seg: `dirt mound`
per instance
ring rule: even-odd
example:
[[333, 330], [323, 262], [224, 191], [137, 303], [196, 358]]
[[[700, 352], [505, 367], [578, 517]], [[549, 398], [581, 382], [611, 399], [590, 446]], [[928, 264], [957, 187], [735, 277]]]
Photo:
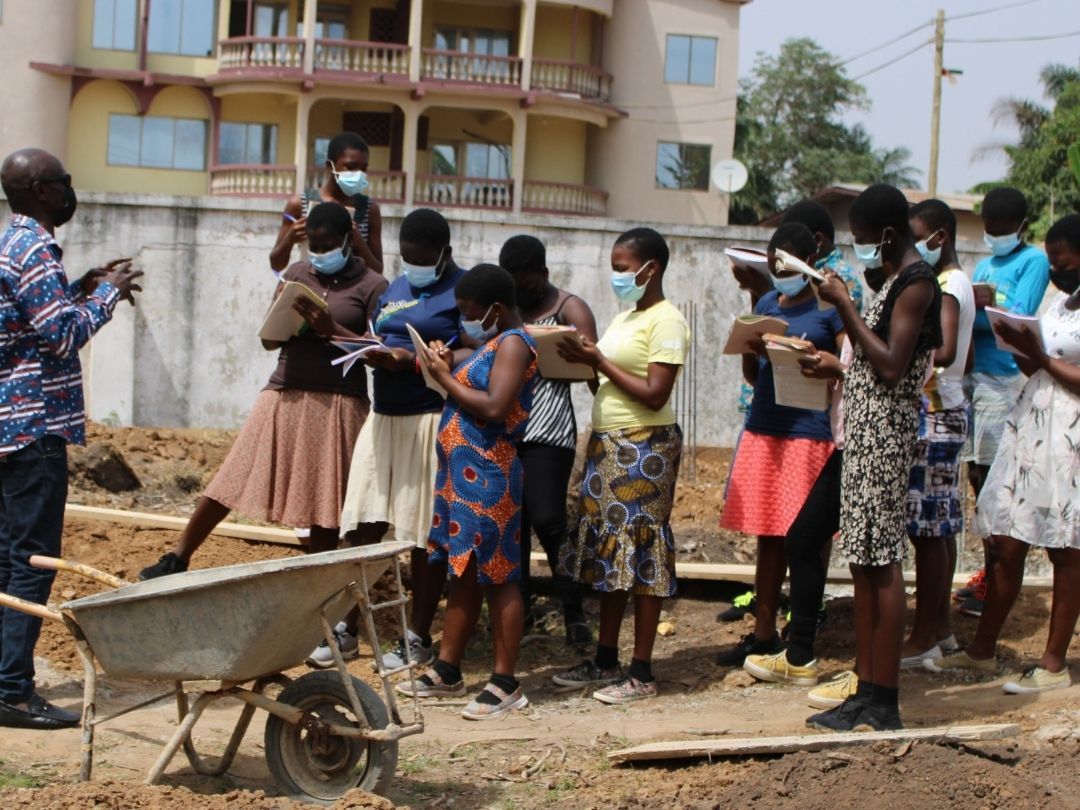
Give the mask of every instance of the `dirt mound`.
[[[624, 808], [672, 808], [702, 810], [724, 807], [755, 806], [759, 801], [775, 808], [827, 808], [864, 806], [875, 801], [887, 801], [891, 810], [923, 810], [928, 807], [967, 806], [981, 808], [1030, 808], [1071, 804], [1076, 786], [1076, 778], [1056, 779], [1040, 767], [1036, 774], [1029, 773], [1025, 759], [1012, 745], [967, 745], [962, 750], [929, 744], [901, 745], [879, 743], [873, 747], [831, 752], [799, 753], [768, 760], [728, 761], [679, 769], [657, 769], [667, 777], [655, 780], [608, 806]], [[1074, 744], [1070, 751], [1061, 750], [1053, 753], [1059, 769], [1075, 770], [1078, 749]]]
[[[280, 809], [297, 810], [311, 806], [283, 798], [270, 797], [260, 791], [234, 790], [227, 793], [212, 795], [197, 794], [184, 787], [156, 786], [102, 781], [76, 784], [57, 784], [38, 789], [11, 789], [0, 791], [0, 804], [10, 810], [17, 808], [32, 808], [36, 810], [67, 810], [77, 808], [92, 808], [96, 810], [133, 810], [137, 808], [148, 808], [154, 810], [247, 810]], [[357, 789], [348, 793], [333, 806], [342, 810], [393, 810], [395, 804], [383, 798]]]

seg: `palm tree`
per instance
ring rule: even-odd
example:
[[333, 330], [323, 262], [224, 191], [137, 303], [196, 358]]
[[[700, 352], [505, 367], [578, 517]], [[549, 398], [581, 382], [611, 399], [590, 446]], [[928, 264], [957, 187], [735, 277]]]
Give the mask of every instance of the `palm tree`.
[[916, 188], [922, 171], [910, 164], [911, 150], [902, 146], [891, 149], [883, 148], [874, 151], [874, 158], [877, 164], [878, 182], [885, 183], [900, 188]]

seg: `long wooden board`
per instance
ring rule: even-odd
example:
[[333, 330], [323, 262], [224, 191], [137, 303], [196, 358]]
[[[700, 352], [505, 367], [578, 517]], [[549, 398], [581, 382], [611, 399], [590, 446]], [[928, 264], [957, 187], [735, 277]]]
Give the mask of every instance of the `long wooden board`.
[[654, 742], [611, 752], [606, 757], [614, 763], [708, 757], [725, 757], [791, 753], [801, 751], [818, 751], [853, 746], [866, 745], [881, 741], [926, 740], [936, 742], [965, 742], [995, 740], [1011, 737], [1021, 733], [1018, 724], [984, 725], [956, 726], [876, 732], [843, 732], [770, 737], [750, 737], [726, 739]]
[[[187, 518], [159, 514], [80, 505], [68, 503], [66, 507], [66, 514], [71, 517], [100, 520], [143, 527], [182, 530], [188, 522]], [[727, 564], [696, 562], [676, 562], [676, 577], [689, 580], [754, 582], [755, 566], [746, 564]], [[214, 535], [292, 546], [305, 546], [306, 542], [290, 530], [223, 522], [214, 529]], [[830, 568], [828, 572], [828, 582], [849, 584], [853, 581], [848, 568]], [[530, 557], [534, 572], [550, 574], [545, 554], [535, 551]], [[1052, 586], [1051, 577], [1025, 577], [1024, 587], [1047, 588]], [[969, 574], [957, 574], [953, 581], [954, 585], [965, 585]], [[910, 584], [915, 583], [915, 572], [905, 572], [905, 581]]]

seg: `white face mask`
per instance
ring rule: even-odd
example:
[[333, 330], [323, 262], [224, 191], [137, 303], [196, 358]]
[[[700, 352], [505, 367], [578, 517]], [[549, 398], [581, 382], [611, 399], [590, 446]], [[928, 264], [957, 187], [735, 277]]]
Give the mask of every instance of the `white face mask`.
[[998, 236], [993, 236], [984, 232], [984, 242], [995, 257], [1002, 257], [1007, 255], [1017, 248], [1021, 241], [1020, 230], [1014, 233]]
[[433, 285], [438, 279], [439, 271], [442, 264], [443, 253], [445, 252], [445, 248], [440, 253], [437, 262], [431, 266], [423, 266], [411, 264], [402, 260], [402, 271], [411, 286], [415, 288], [423, 288]]

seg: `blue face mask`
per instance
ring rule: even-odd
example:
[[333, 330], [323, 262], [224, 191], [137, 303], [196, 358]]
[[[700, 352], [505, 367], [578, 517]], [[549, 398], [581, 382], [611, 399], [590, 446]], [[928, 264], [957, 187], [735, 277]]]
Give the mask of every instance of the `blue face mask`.
[[943, 245], [940, 245], [936, 248], [932, 249], [928, 248], [928, 242], [939, 232], [935, 232], [928, 239], [917, 242], [915, 246], [917, 250], [927, 264], [936, 267], [941, 258]]
[[651, 264], [651, 260], [643, 265], [635, 273], [613, 271], [611, 275], [611, 282], [614, 293], [621, 302], [628, 303], [635, 303], [643, 297], [647, 285], [637, 286], [637, 277]]
[[365, 172], [361, 171], [353, 171], [341, 172], [333, 171], [336, 183], [344, 194], [351, 196], [362, 194], [369, 188], [370, 182]]
[[857, 259], [866, 269], [870, 270], [880, 268], [884, 262], [881, 253], [884, 240], [876, 244], [869, 244], [853, 243], [853, 250]]
[[1021, 241], [1020, 231], [1009, 234], [1000, 236], [993, 236], [984, 232], [984, 242], [994, 256], [999, 257], [1006, 256], [1018, 247]]
[[497, 330], [497, 320], [487, 329], [483, 328], [483, 323], [488, 317], [494, 305], [491, 305], [480, 320], [461, 320], [461, 327], [465, 334], [473, 341], [478, 343], [490, 340], [495, 334]]
[[341, 248], [325, 253], [318, 254], [314, 253], [309, 254], [309, 261], [316, 271], [323, 275], [333, 275], [339, 272], [347, 263], [349, 252], [349, 243], [350, 237], [346, 237], [345, 242]]
[[800, 274], [788, 277], [772, 277], [773, 286], [782, 294], [789, 298], [793, 298], [800, 294], [805, 288], [808, 282], [808, 278], [804, 275]]
[[442, 264], [443, 253], [441, 250], [438, 260], [435, 265], [429, 266], [423, 266], [411, 264], [402, 260], [402, 271], [408, 282], [413, 288], [424, 288], [432, 285], [438, 280], [439, 270]]

